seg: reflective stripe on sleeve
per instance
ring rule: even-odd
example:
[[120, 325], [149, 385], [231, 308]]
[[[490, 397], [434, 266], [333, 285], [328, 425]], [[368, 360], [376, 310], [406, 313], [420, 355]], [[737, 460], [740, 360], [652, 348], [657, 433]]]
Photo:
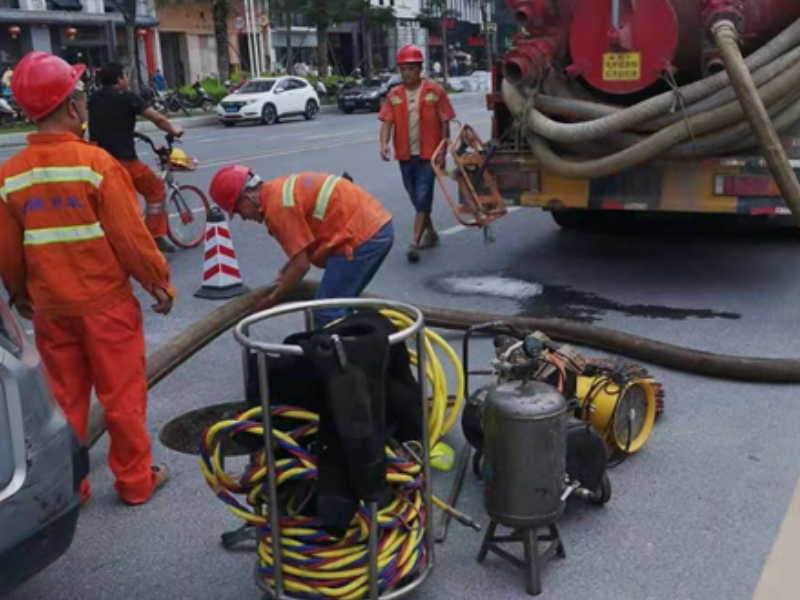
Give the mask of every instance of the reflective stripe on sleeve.
[[24, 245], [41, 245], [57, 243], [65, 243], [89, 240], [104, 237], [104, 232], [99, 221], [88, 225], [34, 229], [26, 230], [24, 236]]
[[9, 194], [20, 191], [37, 184], [58, 183], [87, 183], [98, 189], [104, 179], [102, 175], [85, 166], [76, 166], [74, 167], [38, 167], [8, 178], [0, 190], [0, 196], [5, 200]]
[[295, 205], [294, 195], [294, 191], [295, 183], [297, 179], [297, 175], [290, 175], [284, 183], [282, 189], [283, 203], [282, 201], [283, 206], [289, 208]]
[[325, 180], [317, 196], [314, 211], [312, 216], [318, 220], [324, 219], [331, 195], [335, 187], [342, 177], [329, 175]]

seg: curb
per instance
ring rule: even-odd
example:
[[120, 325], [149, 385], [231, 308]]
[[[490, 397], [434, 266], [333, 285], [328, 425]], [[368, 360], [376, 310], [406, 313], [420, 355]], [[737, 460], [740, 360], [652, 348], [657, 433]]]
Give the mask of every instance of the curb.
[[[185, 129], [189, 129], [214, 124], [218, 121], [214, 115], [204, 115], [192, 117], [183, 117], [170, 120]], [[0, 148], [9, 147], [18, 147], [26, 145], [26, 138], [31, 132], [23, 132], [4, 134], [0, 134]], [[136, 130], [142, 133], [152, 133], [160, 130], [152, 123], [148, 121], [137, 124]]]
[[[182, 117], [170, 120], [185, 129], [187, 129], [217, 124], [217, 119], [214, 114], [191, 117]], [[26, 138], [30, 131], [14, 133], [0, 134], [0, 148], [21, 147], [26, 145]], [[159, 131], [157, 127], [152, 123], [148, 121], [144, 121], [137, 125], [137, 131], [144, 133], [151, 133]], [[320, 113], [328, 114], [331, 113], [340, 113], [337, 104], [325, 104], [320, 107]], [[451, 96], [451, 99], [455, 104], [460, 96], [465, 98], [484, 94], [487, 92], [462, 92]]]

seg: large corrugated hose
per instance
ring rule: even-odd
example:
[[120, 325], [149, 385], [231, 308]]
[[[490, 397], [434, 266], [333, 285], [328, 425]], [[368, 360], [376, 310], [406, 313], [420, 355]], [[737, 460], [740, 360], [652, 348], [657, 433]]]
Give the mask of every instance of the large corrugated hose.
[[[623, 332], [563, 319], [536, 318], [420, 306], [427, 326], [450, 330], [463, 330], [475, 324], [497, 321], [505, 321], [521, 329], [540, 330], [555, 340], [591, 347], [672, 369], [729, 380], [777, 383], [800, 383], [800, 358], [763, 358], [717, 354], [670, 344]], [[238, 321], [252, 313], [258, 300], [267, 296], [275, 288], [269, 286], [256, 289], [245, 295], [227, 301], [175, 336], [147, 357], [148, 388], [153, 387], [209, 343], [235, 325]], [[86, 444], [92, 446], [105, 432], [101, 405], [93, 400]], [[287, 297], [286, 301], [310, 300], [314, 298], [319, 284], [311, 280], [302, 283]]]
[[721, 20], [712, 25], [712, 33], [719, 49], [732, 83], [749, 122], [756, 133], [769, 168], [782, 194], [784, 200], [790, 208], [796, 225], [800, 227], [800, 185], [780, 139], [772, 123], [739, 49], [737, 29], [731, 21]]
[[[767, 154], [776, 152], [767, 149], [768, 130], [772, 131], [772, 146], [777, 132], [793, 126], [800, 111], [800, 18], [746, 59], [740, 54], [734, 37], [727, 41], [723, 54], [728, 70], [646, 100], [630, 107], [618, 107], [579, 99], [573, 88], [553, 76], [528, 88], [503, 80], [502, 95], [511, 113], [530, 131], [529, 142], [537, 159], [548, 169], [562, 176], [576, 178], [594, 178], [612, 175], [628, 168], [659, 158], [700, 158], [761, 145]], [[791, 185], [785, 164], [772, 173], [784, 180], [781, 190], [786, 194]], [[572, 159], [560, 156], [551, 143], [558, 144], [575, 155]], [[598, 142], [619, 150], [611, 154], [591, 142]], [[540, 84], [551, 94], [535, 91]], [[640, 135], [642, 131], [655, 132], [645, 138]], [[551, 116], [558, 118], [576, 122], [555, 121]], [[788, 200], [794, 214], [800, 215]], [[751, 125], [757, 136], [751, 135]]]
[[[653, 120], [671, 116], [676, 97], [680, 97], [686, 106], [703, 100], [729, 86], [729, 77], [727, 72], [720, 72], [672, 91], [668, 91], [643, 101], [631, 107], [617, 107], [605, 108], [609, 113], [586, 122], [566, 123], [554, 121], [533, 107], [530, 115], [531, 125], [536, 133], [554, 141], [569, 142], [589, 141], [604, 138], [610, 134], [635, 129]], [[745, 62], [749, 70], [756, 71], [776, 61], [780, 61], [773, 72], [782, 70], [795, 62], [791, 58], [781, 59], [784, 54], [794, 51], [800, 42], [800, 18], [748, 57]], [[683, 119], [683, 113], [675, 114], [676, 121]], [[505, 99], [505, 88], [503, 94]]]

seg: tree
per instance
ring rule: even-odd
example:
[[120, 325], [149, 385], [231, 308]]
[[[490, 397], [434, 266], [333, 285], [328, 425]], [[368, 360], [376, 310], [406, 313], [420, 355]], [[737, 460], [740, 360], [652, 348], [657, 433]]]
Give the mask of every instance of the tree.
[[130, 66], [133, 71], [132, 73], [131, 82], [133, 90], [138, 92], [142, 85], [138, 52], [138, 47], [135, 36], [135, 28], [137, 8], [137, 0], [112, 0], [115, 7], [123, 16], [126, 33], [126, 43], [129, 53]]
[[443, 54], [442, 64], [444, 83], [447, 84], [448, 72], [449, 67], [448, 60], [447, 33], [447, 20], [457, 18], [459, 12], [453, 9], [447, 8], [448, 0], [427, 0], [427, 4], [421, 11], [419, 19], [423, 26], [427, 28], [431, 31], [436, 28], [440, 29], [442, 42]]
[[219, 80], [224, 82], [230, 77], [230, 57], [228, 47], [228, 22], [230, 11], [229, 0], [212, 0], [212, 10], [214, 33], [217, 49], [217, 65]]
[[365, 53], [365, 75], [372, 76], [374, 69], [374, 59], [372, 51], [372, 41], [374, 32], [380, 33], [385, 28], [394, 24], [395, 18], [393, 9], [389, 7], [374, 7], [369, 0], [360, 0], [363, 30]]
[[293, 66], [292, 27], [294, 18], [296, 14], [306, 11], [308, 7], [308, 0], [271, 0], [270, 5], [271, 14], [276, 16], [274, 22], [282, 22], [286, 24], [286, 72], [292, 75], [294, 70]]

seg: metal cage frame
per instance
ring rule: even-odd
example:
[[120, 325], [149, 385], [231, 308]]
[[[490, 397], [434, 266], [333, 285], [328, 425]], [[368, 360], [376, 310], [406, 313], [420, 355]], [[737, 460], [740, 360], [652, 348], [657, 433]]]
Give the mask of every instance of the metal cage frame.
[[393, 345], [414, 337], [417, 351], [417, 376], [420, 386], [420, 399], [423, 419], [422, 444], [423, 494], [426, 516], [425, 546], [427, 559], [424, 568], [414, 580], [402, 587], [382, 595], [378, 594], [378, 541], [377, 502], [368, 502], [367, 507], [370, 517], [368, 549], [369, 555], [369, 600], [392, 600], [403, 597], [412, 592], [426, 580], [434, 566], [433, 498], [430, 471], [429, 409], [426, 394], [424, 332], [424, 317], [419, 309], [409, 304], [379, 299], [344, 298], [286, 303], [254, 314], [241, 320], [234, 329], [234, 337], [242, 347], [243, 373], [247, 382], [249, 353], [256, 352], [262, 412], [263, 433], [268, 473], [268, 505], [274, 566], [274, 585], [264, 585], [256, 575], [257, 584], [273, 600], [301, 600], [285, 592], [283, 578], [280, 520], [272, 432], [272, 422], [267, 364], [267, 355], [288, 356], [303, 356], [303, 349], [297, 345], [262, 342], [251, 339], [250, 330], [255, 325], [275, 317], [300, 312], [304, 313], [306, 330], [313, 329], [313, 310], [327, 308], [370, 309], [389, 309], [401, 312], [414, 320], [410, 326], [389, 335], [389, 344]]

